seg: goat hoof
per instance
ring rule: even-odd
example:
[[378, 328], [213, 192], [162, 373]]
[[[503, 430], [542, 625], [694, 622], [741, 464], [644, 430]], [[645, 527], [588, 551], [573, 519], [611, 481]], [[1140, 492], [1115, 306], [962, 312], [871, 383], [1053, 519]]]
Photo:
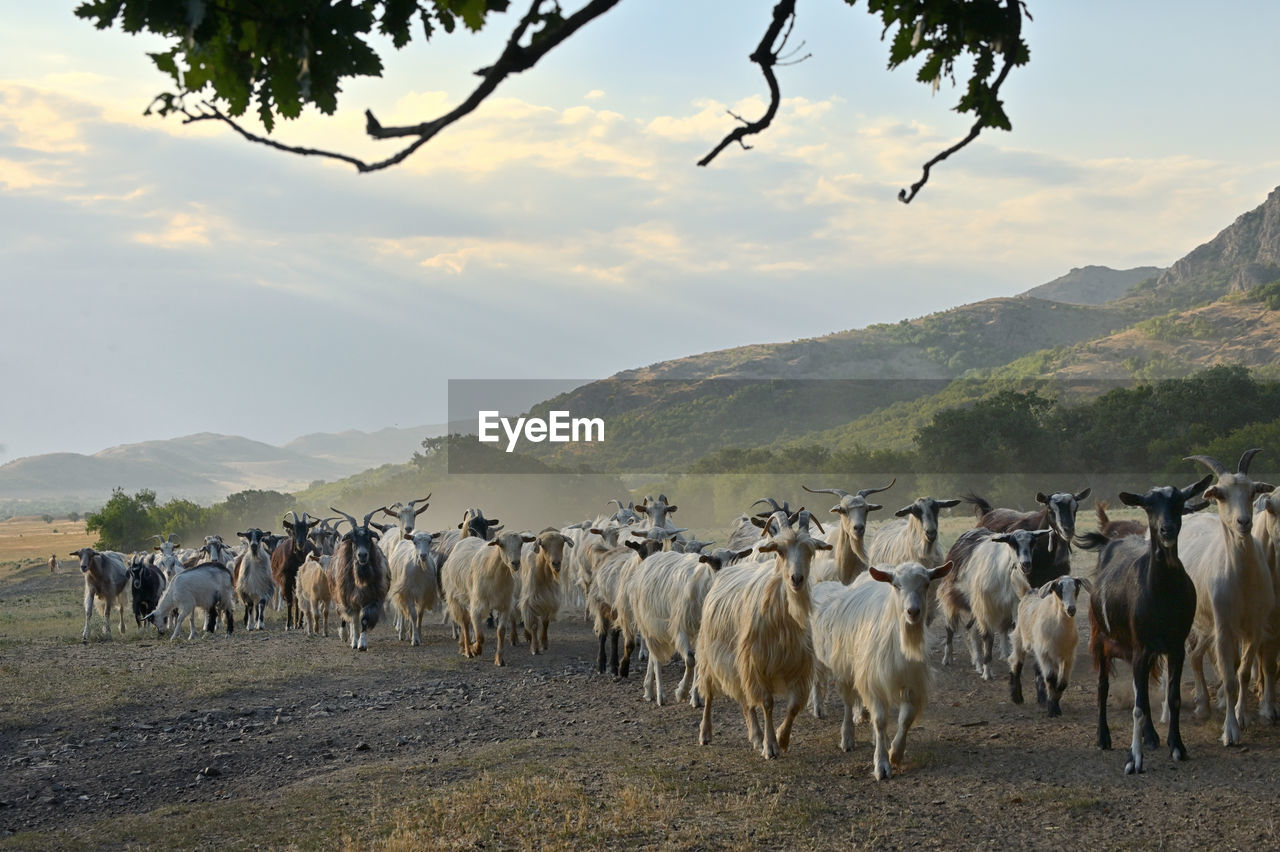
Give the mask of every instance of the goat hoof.
[[1174, 761], [1179, 762], [1187, 760], [1189, 756], [1185, 746], [1186, 745], [1179, 744], [1171, 746], [1170, 751], [1171, 757]]

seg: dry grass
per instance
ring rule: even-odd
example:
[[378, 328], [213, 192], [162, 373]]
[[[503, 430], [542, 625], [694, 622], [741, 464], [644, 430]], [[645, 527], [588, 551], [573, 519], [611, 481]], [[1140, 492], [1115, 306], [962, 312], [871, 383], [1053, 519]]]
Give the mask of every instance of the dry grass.
[[34, 561], [45, 565], [51, 553], [56, 554], [62, 564], [60, 570], [64, 571], [75, 568], [70, 563], [69, 552], [94, 544], [94, 536], [86, 532], [84, 520], [72, 522], [62, 518], [47, 524], [38, 516], [23, 516], [0, 521], [0, 580], [8, 579], [9, 573]]

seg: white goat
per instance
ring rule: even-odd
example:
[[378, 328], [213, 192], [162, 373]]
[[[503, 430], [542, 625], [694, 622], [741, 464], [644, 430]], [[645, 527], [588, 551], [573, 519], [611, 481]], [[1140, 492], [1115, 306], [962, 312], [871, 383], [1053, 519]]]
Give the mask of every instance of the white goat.
[[714, 578], [720, 569], [751, 553], [750, 549], [735, 551], [721, 549], [708, 554], [659, 552], [646, 557], [625, 576], [620, 594], [619, 626], [627, 646], [633, 644], [637, 634], [642, 638], [649, 652], [644, 684], [644, 698], [661, 706], [664, 702], [659, 670], [664, 662], [679, 654], [685, 665], [684, 674], [675, 692], [676, 701], [689, 700], [693, 707], [701, 706], [701, 698], [694, 686], [696, 666], [695, 647], [700, 627], [703, 603]]
[[840, 497], [839, 501], [829, 512], [839, 515], [839, 524], [826, 534], [825, 540], [834, 546], [833, 554], [815, 559], [811, 576], [814, 583], [835, 580], [847, 585], [869, 565], [865, 541], [865, 533], [868, 513], [884, 508], [881, 504], [870, 503], [866, 499], [869, 495], [887, 490], [895, 484], [896, 479], [882, 488], [862, 489], [855, 493], [848, 492], [841, 489], [812, 489], [807, 486], [801, 486], [810, 493], [829, 493]]
[[[695, 648], [698, 686], [704, 701], [699, 741], [704, 745], [711, 742], [711, 710], [716, 693], [733, 697], [741, 704], [750, 742], [769, 760], [788, 748], [794, 718], [808, 698], [813, 674], [813, 648], [809, 622], [810, 604], [809, 566], [816, 552], [833, 546], [808, 535], [806, 527], [802, 525], [780, 529], [761, 549], [775, 555], [775, 564], [744, 563], [722, 571], [713, 582], [703, 605], [702, 622]], [[773, 721], [774, 695], [786, 695], [787, 705], [784, 719], [775, 732]], [[762, 733], [757, 715], [757, 707], [763, 711], [765, 727]]]
[[626, 575], [645, 557], [657, 552], [673, 538], [677, 531], [652, 527], [644, 531], [628, 530], [630, 537], [623, 541], [623, 546], [597, 553], [590, 577], [586, 597], [588, 613], [592, 619], [594, 629], [599, 641], [596, 671], [604, 673], [607, 665], [610, 672], [617, 677], [628, 677], [631, 647], [627, 646], [625, 658], [619, 659], [618, 644], [621, 635], [620, 620], [621, 592]]
[[941, 604], [948, 628], [952, 629], [966, 621], [972, 621], [969, 634], [972, 662], [984, 681], [992, 680], [991, 660], [995, 639], [998, 634], [1007, 639], [1016, 621], [1019, 603], [1030, 586], [1026, 578], [1031, 571], [1033, 554], [1037, 539], [1053, 532], [1048, 529], [1032, 531], [1021, 530], [991, 535], [976, 546], [963, 567], [963, 571], [954, 583], [945, 584], [940, 595]]
[[112, 607], [119, 609], [120, 633], [124, 636], [125, 626], [124, 618], [125, 592], [129, 578], [125, 555], [114, 551], [99, 551], [86, 547], [69, 554], [78, 558], [85, 584], [84, 604], [85, 620], [82, 639], [88, 641], [90, 622], [94, 608], [95, 597], [101, 597], [104, 604], [104, 616], [106, 635], [111, 636], [110, 624]]
[[245, 610], [245, 630], [264, 630], [264, 609], [275, 593], [275, 585], [272, 577], [270, 552], [263, 542], [264, 533], [261, 529], [253, 528], [236, 534], [247, 542], [247, 549], [235, 560], [234, 582], [236, 594]]
[[518, 606], [532, 654], [536, 655], [546, 650], [548, 626], [558, 615], [563, 596], [560, 577], [565, 557], [565, 548], [573, 548], [572, 540], [556, 529], [547, 528], [538, 535], [535, 541], [524, 545], [522, 552], [522, 563], [528, 567], [521, 578]]
[[[838, 686], [844, 705], [840, 746], [845, 752], [853, 748], [854, 709], [860, 701], [867, 704], [874, 731], [873, 775], [878, 781], [891, 777], [891, 763], [901, 764], [908, 730], [928, 702], [930, 679], [924, 630], [931, 584], [952, 570], [949, 561], [930, 570], [917, 562], [907, 562], [892, 568], [871, 566], [866, 577], [849, 586], [832, 583], [821, 584], [814, 590], [813, 637], [816, 658]], [[892, 705], [898, 704], [898, 728], [889, 747], [887, 728]]]
[[1037, 702], [1052, 717], [1061, 716], [1060, 700], [1068, 687], [1073, 668], [1078, 635], [1075, 619], [1080, 592], [1092, 590], [1089, 580], [1067, 576], [1058, 578], [1024, 595], [1018, 607], [1016, 627], [1012, 639], [1012, 652], [1009, 658], [1011, 701], [1017, 705], [1023, 702], [1021, 675], [1025, 659], [1029, 654], [1033, 657]]
[[962, 501], [958, 499], [936, 500], [930, 497], [922, 497], [895, 513], [897, 520], [891, 521], [880, 527], [870, 547], [868, 555], [870, 564], [900, 564], [906, 562], [917, 562], [931, 569], [943, 563], [944, 557], [938, 538], [938, 516], [940, 509], [953, 507]]
[[515, 575], [520, 569], [522, 543], [535, 541], [535, 536], [525, 533], [506, 532], [489, 542], [475, 535], [461, 539], [454, 547], [442, 569], [442, 582], [450, 616], [459, 629], [460, 650], [466, 657], [478, 657], [483, 651], [485, 619], [492, 610], [499, 613], [494, 664], [500, 666], [506, 665], [503, 655], [505, 634], [510, 628], [514, 612]]
[[184, 619], [190, 622], [188, 639], [194, 639], [196, 630], [196, 609], [204, 609], [208, 615], [207, 625], [216, 627], [217, 612], [221, 609], [225, 616], [227, 633], [232, 634], [234, 627], [234, 617], [233, 608], [234, 592], [230, 570], [217, 563], [207, 562], [180, 573], [168, 584], [153, 614], [158, 618], [157, 624], [167, 625], [168, 619], [176, 612], [171, 640], [175, 640]]
[[389, 560], [390, 582], [388, 597], [397, 613], [396, 623], [397, 637], [403, 641], [408, 633], [412, 646], [421, 645], [421, 624], [426, 610], [434, 610], [439, 606], [442, 582], [432, 549], [433, 535], [427, 532], [413, 532], [411, 539], [402, 539], [392, 548]]
[[1275, 604], [1275, 594], [1269, 569], [1252, 534], [1254, 497], [1273, 490], [1275, 486], [1251, 480], [1246, 471], [1257, 449], [1245, 451], [1234, 474], [1228, 471], [1214, 458], [1201, 455], [1188, 457], [1205, 465], [1218, 476], [1217, 482], [1205, 490], [1204, 497], [1217, 503], [1219, 516], [1193, 515], [1185, 519], [1179, 541], [1179, 555], [1196, 588], [1197, 602], [1188, 648], [1197, 693], [1194, 715], [1201, 720], [1209, 715], [1208, 694], [1204, 674], [1204, 657], [1212, 644], [1217, 669], [1223, 680], [1226, 701], [1222, 741], [1226, 745], [1238, 745], [1245, 714], [1248, 681]]
[[1269, 493], [1260, 495], [1255, 504], [1255, 515], [1253, 525], [1253, 535], [1261, 550], [1264, 562], [1270, 570], [1273, 587], [1277, 596], [1277, 606], [1272, 608], [1265, 632], [1265, 637], [1260, 649], [1259, 665], [1261, 670], [1263, 687], [1260, 704], [1260, 717], [1272, 723], [1280, 720], [1280, 710], [1277, 706], [1276, 685], [1277, 677], [1280, 673], [1280, 495]]

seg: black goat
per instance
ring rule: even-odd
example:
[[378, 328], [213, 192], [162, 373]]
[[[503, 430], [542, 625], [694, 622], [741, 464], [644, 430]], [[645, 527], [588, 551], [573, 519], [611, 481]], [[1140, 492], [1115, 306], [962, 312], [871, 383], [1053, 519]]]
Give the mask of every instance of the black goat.
[[1181, 706], [1180, 684], [1186, 652], [1186, 642], [1196, 611], [1196, 591], [1178, 556], [1178, 538], [1188, 501], [1203, 491], [1215, 477], [1211, 475], [1186, 488], [1156, 487], [1141, 495], [1121, 491], [1120, 499], [1126, 505], [1143, 507], [1148, 517], [1149, 538], [1128, 537], [1112, 541], [1097, 533], [1088, 533], [1079, 540], [1084, 550], [1100, 550], [1097, 574], [1090, 600], [1090, 651], [1099, 675], [1097, 741], [1099, 749], [1110, 749], [1111, 738], [1106, 715], [1111, 659], [1126, 659], [1132, 667], [1134, 697], [1132, 745], [1124, 767], [1126, 775], [1143, 771], [1142, 741], [1154, 749], [1160, 745], [1150, 711], [1149, 681], [1159, 654], [1167, 658], [1168, 743], [1173, 760], [1185, 760], [1188, 754], [1178, 726]]
[[1028, 581], [1032, 587], [1038, 587], [1052, 580], [1070, 574], [1071, 543], [1075, 533], [1075, 523], [1079, 503], [1089, 496], [1091, 488], [1087, 487], [1075, 495], [1069, 492], [1037, 493], [1035, 499], [1043, 507], [1037, 511], [1026, 512], [1005, 508], [993, 508], [987, 500], [973, 493], [966, 495], [963, 500], [974, 505], [978, 527], [989, 529], [997, 533], [1018, 530], [1052, 529], [1055, 534], [1037, 540]]
[[302, 628], [301, 611], [297, 599], [297, 575], [308, 554], [313, 552], [319, 554], [318, 550], [308, 537], [311, 529], [320, 523], [320, 519], [309, 520], [305, 511], [301, 519], [291, 510], [282, 522], [290, 534], [273, 549], [271, 556], [271, 571], [275, 584], [279, 589], [286, 608], [285, 630]]
[[165, 576], [162, 570], [155, 566], [151, 556], [135, 556], [131, 561], [128, 570], [129, 579], [132, 591], [132, 605], [138, 628], [141, 629], [144, 621], [150, 622], [159, 632], [160, 627], [156, 622], [154, 614], [166, 584]]

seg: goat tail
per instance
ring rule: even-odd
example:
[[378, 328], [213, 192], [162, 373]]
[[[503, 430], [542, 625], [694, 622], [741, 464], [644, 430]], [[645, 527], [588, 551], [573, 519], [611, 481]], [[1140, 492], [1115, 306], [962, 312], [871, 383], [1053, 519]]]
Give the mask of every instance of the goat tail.
[[962, 497], [963, 502], [972, 504], [975, 508], [975, 517], [980, 518], [992, 510], [992, 505], [984, 498], [972, 492], [970, 492]]
[[1095, 515], [1100, 527], [1105, 528], [1110, 521], [1106, 511], [1109, 505], [1108, 501], [1104, 500], [1095, 500]]
[[1099, 532], [1090, 532], [1075, 536], [1074, 542], [1077, 547], [1087, 551], [1098, 551], [1105, 547], [1112, 540]]
[[971, 615], [970, 603], [965, 593], [957, 584], [946, 584], [939, 587], [938, 593], [944, 602], [944, 610], [954, 615], [953, 618], [962, 614]]

